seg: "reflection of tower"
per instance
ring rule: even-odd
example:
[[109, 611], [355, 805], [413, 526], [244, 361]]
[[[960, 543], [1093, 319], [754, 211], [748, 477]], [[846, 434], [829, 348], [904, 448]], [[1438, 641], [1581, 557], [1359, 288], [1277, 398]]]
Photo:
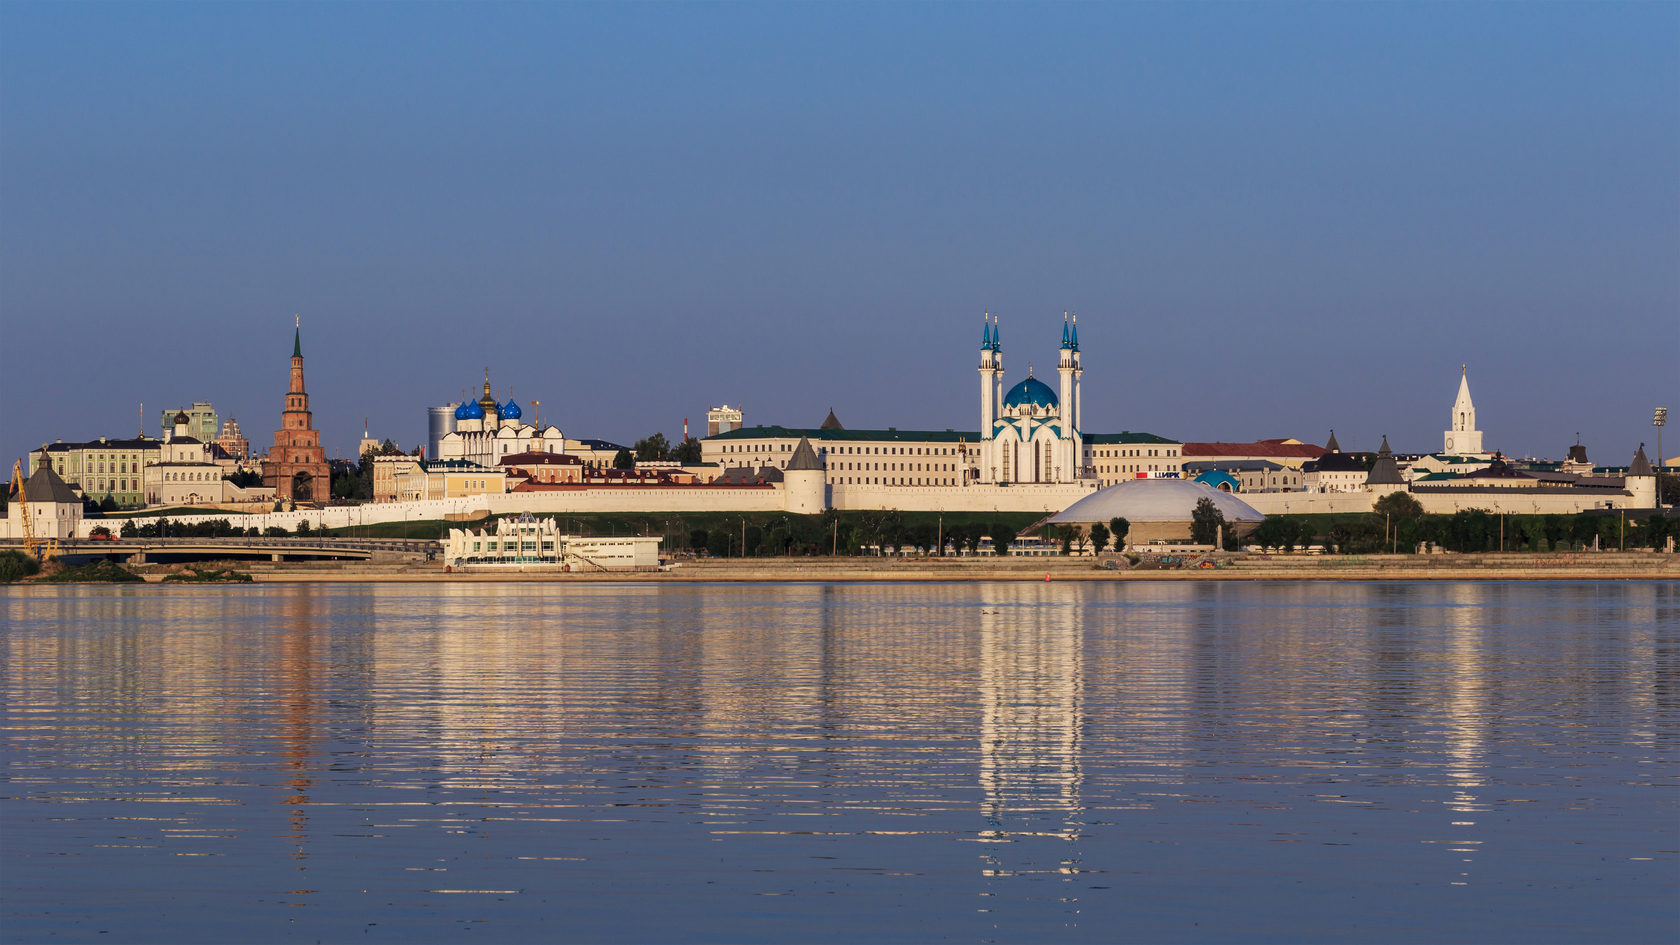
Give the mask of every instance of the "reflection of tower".
[[307, 859], [309, 793], [313, 783], [311, 758], [313, 737], [315, 678], [313, 663], [313, 615], [309, 612], [313, 598], [307, 593], [287, 594], [285, 601], [286, 617], [280, 662], [281, 692], [279, 703], [279, 741], [282, 758], [288, 774], [285, 784], [290, 794], [278, 802], [290, 808], [288, 816], [292, 831], [281, 836], [295, 842], [294, 859]]
[[[980, 835], [995, 842], [1030, 836], [1074, 840], [1080, 835], [1081, 791], [1080, 737], [1083, 724], [1083, 635], [1076, 604], [1060, 598], [1061, 589], [1030, 585], [998, 585], [988, 596], [981, 615], [979, 687], [981, 700], [979, 782], [983, 794], [982, 809], [990, 827]], [[998, 856], [989, 857], [993, 871], [1008, 873], [1025, 869], [1068, 873], [1076, 870], [1078, 856], [1063, 848], [1055, 852], [1056, 863], [1021, 863], [1016, 852], [1031, 858], [1030, 848], [1014, 848], [1007, 868]]]
[[1439, 700], [1444, 716], [1443, 774], [1451, 794], [1444, 804], [1454, 817], [1450, 852], [1460, 855], [1464, 866], [1458, 886], [1468, 882], [1468, 868], [1482, 840], [1465, 837], [1478, 825], [1474, 815], [1491, 809], [1475, 792], [1485, 786], [1486, 725], [1489, 713], [1483, 632], [1487, 619], [1488, 590], [1484, 585], [1465, 584], [1455, 586], [1449, 593], [1455, 605], [1447, 609], [1446, 671]]

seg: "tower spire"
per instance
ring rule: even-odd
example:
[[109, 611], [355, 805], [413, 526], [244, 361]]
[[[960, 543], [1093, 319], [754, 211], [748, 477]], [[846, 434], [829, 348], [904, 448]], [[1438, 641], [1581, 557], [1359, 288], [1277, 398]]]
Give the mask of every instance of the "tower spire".
[[301, 358], [301, 342], [300, 315], [294, 314], [294, 351], [292, 357]]
[[989, 349], [992, 344], [990, 314], [988, 310], [983, 316], [983, 334], [982, 349]]
[[1060, 347], [1063, 349], [1071, 349], [1071, 331], [1070, 314], [1068, 310], [1064, 310], [1064, 323], [1063, 334]]

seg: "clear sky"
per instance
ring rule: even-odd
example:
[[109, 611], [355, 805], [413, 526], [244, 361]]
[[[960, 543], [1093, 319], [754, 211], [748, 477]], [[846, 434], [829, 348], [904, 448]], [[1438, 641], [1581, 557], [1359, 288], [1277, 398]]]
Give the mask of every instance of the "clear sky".
[[748, 422], [816, 426], [831, 406], [848, 427], [977, 428], [981, 312], [1000, 312], [1008, 380], [1052, 374], [1064, 308], [1080, 314], [1088, 431], [1144, 430], [1186, 440], [1337, 436], [1345, 449], [1438, 450], [1464, 362], [1489, 449], [1558, 457], [1579, 431], [1594, 461], [1620, 464], [1653, 435], [1651, 407], [1680, 403], [1680, 4], [374, 4], [36, 4], [0, 3], [0, 451], [9, 462], [42, 441], [132, 434], [162, 409], [208, 399], [266, 448], [280, 419], [295, 314], [301, 314], [311, 404], [330, 455], [351, 455], [363, 425], [410, 448], [425, 439], [425, 410], [491, 378], [571, 435], [619, 440], [699, 428], [709, 403], [744, 404]]

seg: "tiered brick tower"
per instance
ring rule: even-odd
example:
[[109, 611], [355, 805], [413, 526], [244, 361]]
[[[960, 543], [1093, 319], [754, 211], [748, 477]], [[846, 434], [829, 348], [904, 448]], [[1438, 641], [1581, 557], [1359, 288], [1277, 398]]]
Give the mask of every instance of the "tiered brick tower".
[[295, 331], [289, 388], [282, 416], [282, 428], [275, 433], [274, 444], [263, 467], [263, 483], [274, 488], [277, 498], [288, 498], [302, 502], [326, 503], [330, 496], [330, 473], [318, 433], [313, 427], [304, 378], [300, 326]]

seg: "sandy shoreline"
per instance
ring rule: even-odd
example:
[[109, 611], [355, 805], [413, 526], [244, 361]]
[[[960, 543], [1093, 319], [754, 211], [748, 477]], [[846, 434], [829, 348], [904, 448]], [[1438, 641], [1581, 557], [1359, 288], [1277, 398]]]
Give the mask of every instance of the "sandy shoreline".
[[[744, 583], [1021, 581], [1630, 581], [1680, 581], [1680, 554], [1626, 553], [1497, 554], [1436, 556], [1246, 556], [1223, 561], [1217, 567], [1168, 570], [1112, 570], [1095, 565], [1090, 558], [1049, 558], [940, 560], [825, 559], [711, 560], [684, 562], [671, 571], [594, 573], [541, 571], [445, 572], [440, 564], [407, 563], [257, 564], [245, 568], [257, 583], [495, 583], [518, 582], [577, 583]], [[147, 581], [161, 582], [166, 570], [145, 568]]]

